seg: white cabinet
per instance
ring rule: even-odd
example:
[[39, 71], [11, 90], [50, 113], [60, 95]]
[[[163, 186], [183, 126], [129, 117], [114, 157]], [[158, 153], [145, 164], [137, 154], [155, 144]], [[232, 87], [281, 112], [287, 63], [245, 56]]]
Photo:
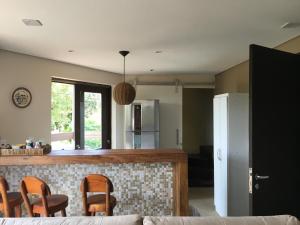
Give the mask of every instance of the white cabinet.
[[214, 98], [214, 201], [216, 210], [220, 216], [244, 216], [249, 215], [249, 193], [248, 189], [249, 149], [249, 98], [248, 94], [236, 93], [217, 95]]

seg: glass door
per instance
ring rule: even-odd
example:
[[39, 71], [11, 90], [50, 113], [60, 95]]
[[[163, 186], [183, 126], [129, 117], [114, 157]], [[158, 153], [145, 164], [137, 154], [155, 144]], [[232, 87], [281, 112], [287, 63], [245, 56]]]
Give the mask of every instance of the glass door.
[[92, 84], [56, 78], [52, 78], [51, 99], [51, 144], [53, 150], [64, 150], [85, 149], [90, 150], [107, 149], [111, 149], [111, 87], [107, 85]]
[[111, 149], [111, 121], [110, 117], [111, 113], [111, 87], [103, 85], [92, 86], [90, 85], [81, 84], [75, 86], [75, 148], [78, 149], [94, 150], [105, 149]]
[[84, 92], [84, 113], [83, 117], [84, 123], [84, 148], [89, 150], [90, 149], [101, 149], [102, 147], [102, 131], [101, 127], [102, 123], [102, 93]]
[[74, 150], [75, 144], [74, 116], [74, 105], [75, 101], [74, 98], [74, 86], [73, 84], [58, 82], [52, 82], [51, 89], [51, 143], [52, 149], [57, 150]]

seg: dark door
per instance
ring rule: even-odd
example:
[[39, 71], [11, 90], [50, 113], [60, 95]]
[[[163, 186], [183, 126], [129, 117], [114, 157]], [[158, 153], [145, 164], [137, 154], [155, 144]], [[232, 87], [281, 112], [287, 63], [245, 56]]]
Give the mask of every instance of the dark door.
[[300, 84], [300, 55], [288, 53], [251, 44], [250, 49], [250, 168], [252, 164], [252, 194], [250, 194], [250, 207], [252, 211], [252, 215], [265, 215], [288, 214], [300, 217], [300, 147], [299, 143], [300, 139], [300, 102], [299, 98]]
[[111, 87], [106, 85], [77, 84], [75, 86], [75, 143], [76, 149], [91, 149], [95, 150], [100, 149], [111, 149]]

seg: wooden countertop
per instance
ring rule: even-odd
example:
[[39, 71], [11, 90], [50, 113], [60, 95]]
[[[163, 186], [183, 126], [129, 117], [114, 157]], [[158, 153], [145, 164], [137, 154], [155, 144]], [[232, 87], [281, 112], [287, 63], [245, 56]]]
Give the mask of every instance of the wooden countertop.
[[163, 162], [176, 162], [183, 161], [187, 160], [187, 154], [183, 150], [175, 149], [145, 149], [141, 150], [129, 149], [110, 149], [108, 150], [57, 150], [59, 151], [54, 150], [49, 154], [42, 156], [0, 156], [0, 166], [19, 165], [40, 165], [63, 164], [88, 163], [92, 164], [103, 163], [140, 163]]

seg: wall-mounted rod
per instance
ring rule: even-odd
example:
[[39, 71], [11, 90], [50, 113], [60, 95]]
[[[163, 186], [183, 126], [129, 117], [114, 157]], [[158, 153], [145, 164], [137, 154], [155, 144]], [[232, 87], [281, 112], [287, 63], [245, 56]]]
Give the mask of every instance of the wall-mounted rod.
[[208, 82], [183, 82], [179, 81], [179, 83], [173, 82], [155, 82], [149, 81], [151, 82], [143, 81], [133, 81], [132, 84], [139, 85], [156, 85], [173, 86], [180, 85], [185, 87], [186, 86], [201, 86], [209, 88], [214, 88], [214, 83]]

